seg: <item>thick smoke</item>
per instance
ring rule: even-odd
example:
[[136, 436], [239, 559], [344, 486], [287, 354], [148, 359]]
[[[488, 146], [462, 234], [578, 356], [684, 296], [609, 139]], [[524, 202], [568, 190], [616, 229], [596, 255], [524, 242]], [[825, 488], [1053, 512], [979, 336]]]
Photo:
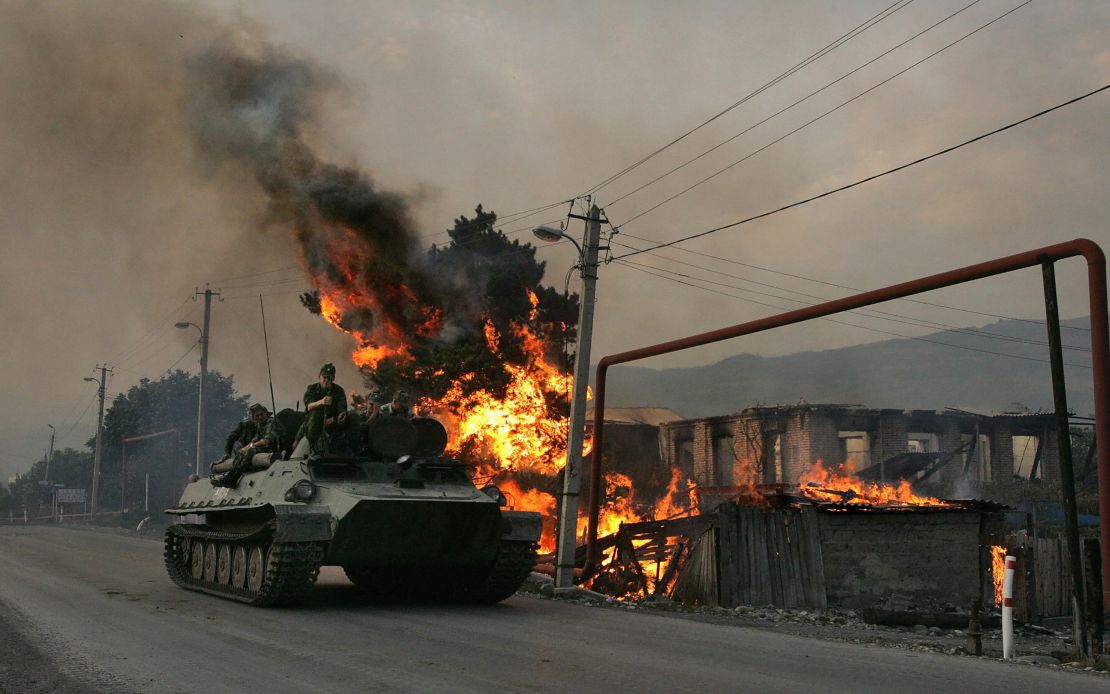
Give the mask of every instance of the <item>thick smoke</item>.
[[212, 165], [246, 164], [270, 200], [271, 221], [294, 232], [306, 269], [318, 284], [345, 295], [377, 297], [373, 305], [343, 307], [342, 326], [370, 335], [410, 343], [424, 336], [419, 333], [430, 314], [441, 308], [443, 293], [419, 262], [417, 241], [405, 200], [398, 194], [378, 190], [364, 172], [323, 162], [303, 139], [304, 128], [314, 120], [323, 92], [336, 87], [336, 79], [320, 66], [283, 54], [267, 44], [239, 42], [216, 43], [190, 63], [188, 122], [199, 148]]

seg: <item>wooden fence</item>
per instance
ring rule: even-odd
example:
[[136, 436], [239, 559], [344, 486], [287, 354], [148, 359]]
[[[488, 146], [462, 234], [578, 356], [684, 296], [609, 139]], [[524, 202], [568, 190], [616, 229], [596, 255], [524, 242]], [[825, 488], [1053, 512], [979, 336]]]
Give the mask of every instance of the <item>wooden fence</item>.
[[813, 507], [772, 511], [741, 506], [731, 503], [722, 505], [719, 510], [718, 577], [720, 604], [724, 606], [771, 604], [788, 608], [801, 607], [823, 608], [827, 606], [824, 571], [819, 528]]

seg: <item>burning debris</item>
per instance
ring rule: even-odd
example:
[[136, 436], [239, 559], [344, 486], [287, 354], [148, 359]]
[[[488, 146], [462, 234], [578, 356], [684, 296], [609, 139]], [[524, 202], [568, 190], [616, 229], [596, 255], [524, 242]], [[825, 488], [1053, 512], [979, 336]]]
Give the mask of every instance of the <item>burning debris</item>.
[[[814, 511], [837, 514], [849, 511], [866, 514], [904, 516], [914, 512], [983, 512], [1000, 510], [1001, 505], [975, 501], [945, 500], [916, 494], [905, 479], [891, 485], [861, 480], [852, 474], [851, 463], [830, 467], [819, 461], [801, 476], [797, 485], [754, 484], [753, 466], [738, 462], [734, 478], [742, 483], [734, 487], [697, 489], [714, 500], [714, 506], [700, 512], [695, 502], [687, 517], [659, 516], [655, 523], [636, 519], [612, 526], [619, 517], [620, 492], [610, 484], [599, 548], [604, 558], [589, 585], [593, 589], [618, 598], [681, 598], [700, 604], [715, 604], [716, 587], [689, 590], [681, 584], [692, 574], [703, 574], [698, 580], [716, 585], [717, 571], [704, 568], [712, 551], [706, 546], [707, 530], [738, 522], [723, 520], [724, 506], [740, 509], [742, 536], [721, 534], [717, 542], [727, 546], [737, 541], [744, 546], [744, 571], [753, 571], [764, 578], [743, 584], [756, 591], [755, 583], [765, 583], [759, 590], [772, 591], [761, 597], [770, 601], [775, 579], [784, 581], [782, 601], [803, 600], [800, 604], [825, 605], [825, 579], [814, 578], [822, 561], [816, 521], [810, 519]], [[682, 476], [676, 473], [669, 491], [673, 493]], [[876, 523], [897, 526], [901, 521], [889, 520]], [[798, 566], [790, 571], [780, 566], [784, 563]], [[690, 571], [687, 564], [702, 564]], [[830, 523], [820, 524], [828, 531]]]
[[894, 484], [863, 481], [854, 475], [851, 460], [831, 469], [825, 467], [823, 461], [819, 460], [800, 478], [800, 492], [815, 502], [826, 502], [867, 506], [881, 506], [887, 508], [900, 507], [945, 506], [949, 503], [939, 499], [915, 494], [908, 479], [900, 479]]

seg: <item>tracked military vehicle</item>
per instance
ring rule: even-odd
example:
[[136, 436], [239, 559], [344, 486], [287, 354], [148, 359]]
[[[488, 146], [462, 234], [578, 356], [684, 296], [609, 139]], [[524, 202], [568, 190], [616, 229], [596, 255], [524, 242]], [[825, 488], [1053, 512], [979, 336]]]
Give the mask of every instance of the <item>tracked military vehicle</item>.
[[236, 488], [215, 487], [207, 477], [192, 478], [178, 503], [166, 512], [182, 519], [166, 530], [164, 558], [168, 574], [178, 586], [260, 606], [288, 605], [302, 601], [315, 582], [322, 565], [341, 566], [351, 581], [381, 599], [441, 599], [494, 604], [513, 594], [533, 567], [541, 528], [540, 513], [506, 510], [504, 495], [492, 485], [478, 490], [464, 464], [440, 456], [448, 440], [442, 425], [432, 419], [385, 417], [368, 426], [362, 455], [310, 455], [305, 441], [286, 459], [280, 454], [257, 454]]

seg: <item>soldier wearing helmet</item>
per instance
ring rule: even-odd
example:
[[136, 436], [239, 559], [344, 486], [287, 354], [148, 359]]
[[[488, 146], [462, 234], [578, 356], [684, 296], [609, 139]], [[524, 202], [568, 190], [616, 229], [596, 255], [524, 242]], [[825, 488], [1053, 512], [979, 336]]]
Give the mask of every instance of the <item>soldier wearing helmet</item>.
[[313, 451], [319, 453], [328, 453], [328, 440], [331, 435], [339, 433], [346, 424], [347, 398], [345, 390], [334, 382], [336, 370], [333, 364], [327, 363], [320, 368], [318, 382], [308, 385], [303, 398], [306, 408], [305, 434]]

